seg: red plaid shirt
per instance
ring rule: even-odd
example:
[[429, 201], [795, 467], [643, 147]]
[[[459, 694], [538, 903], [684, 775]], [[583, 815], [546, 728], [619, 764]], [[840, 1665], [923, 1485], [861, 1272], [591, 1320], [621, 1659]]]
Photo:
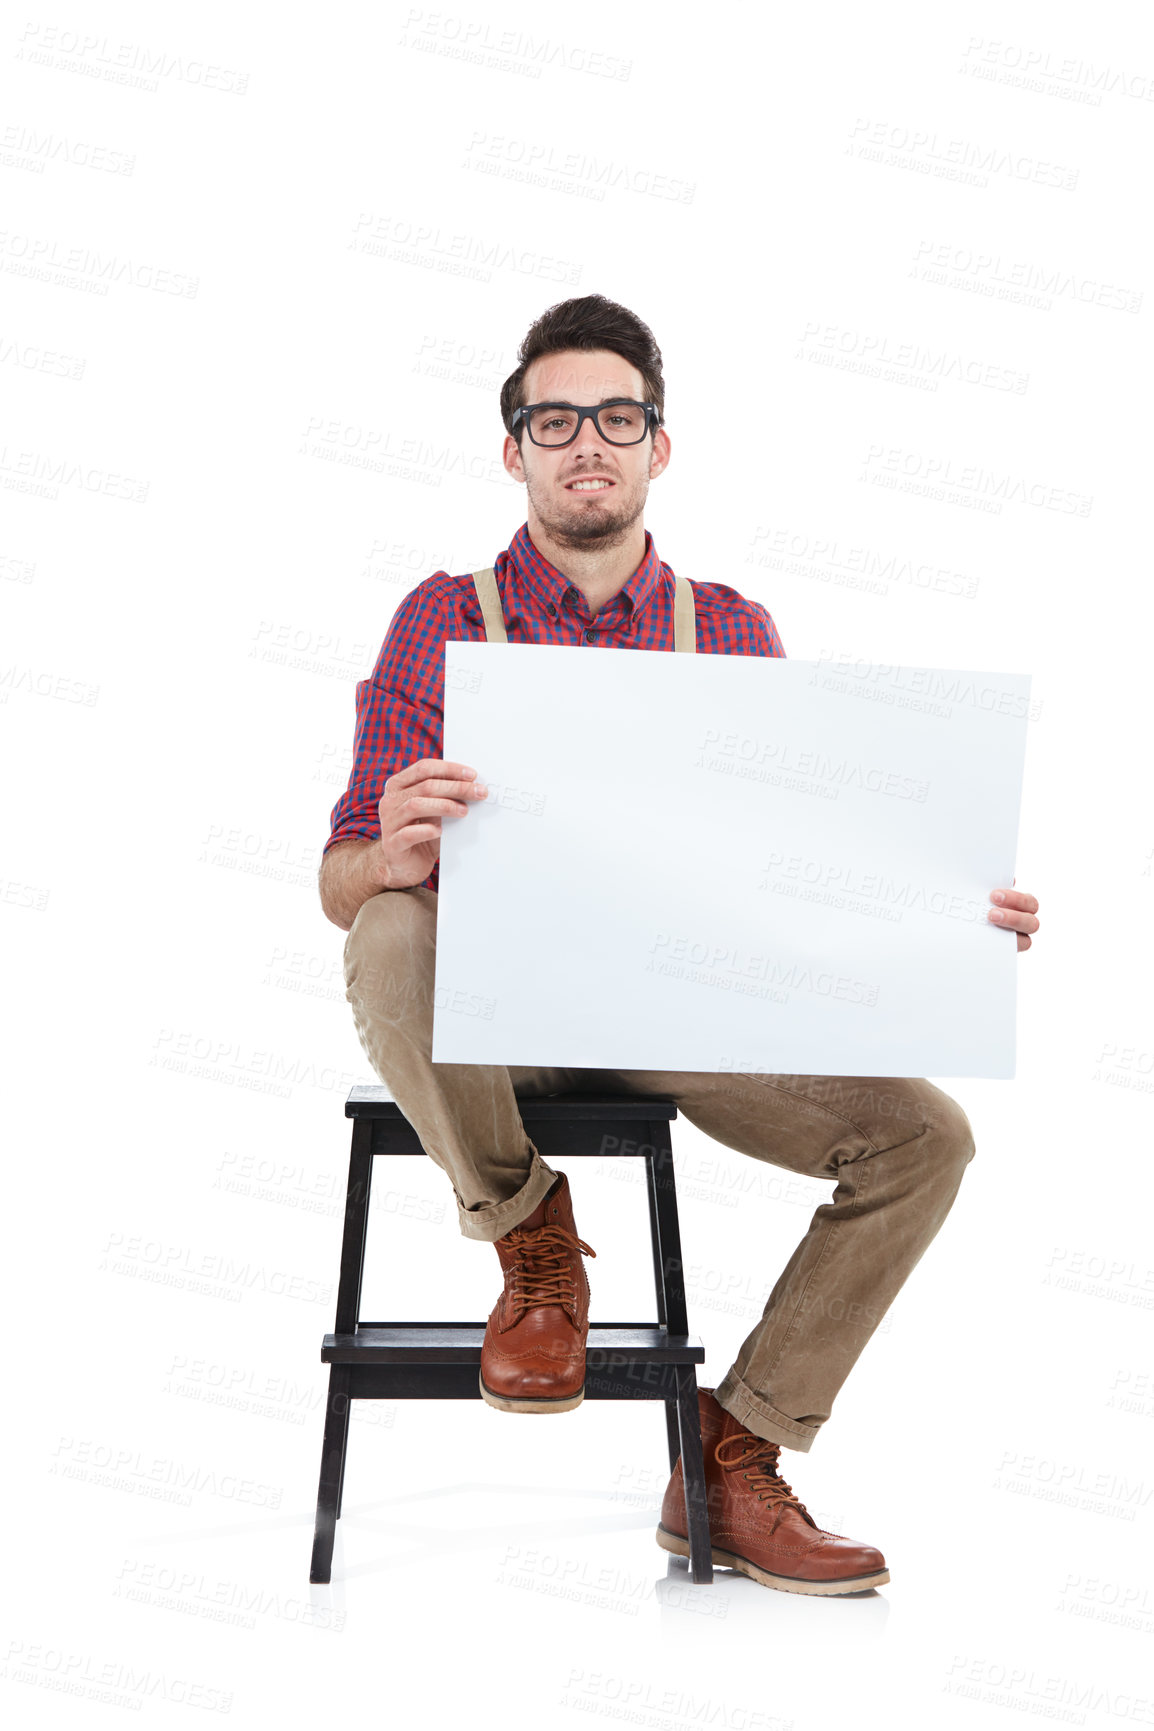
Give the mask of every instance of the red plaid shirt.
[[[471, 573], [452, 576], [440, 570], [416, 586], [398, 604], [371, 676], [357, 684], [354, 759], [348, 787], [331, 812], [331, 833], [323, 852], [345, 839], [380, 837], [378, 805], [387, 777], [420, 759], [443, 757], [444, 642], [486, 640], [483, 619]], [[581, 592], [533, 546], [526, 523], [518, 530], [509, 548], [497, 555], [494, 568], [509, 643], [532, 642], [674, 651], [674, 571], [659, 559], [650, 532], [646, 531], [644, 559], [622, 589], [591, 618]], [[723, 584], [693, 582], [698, 653], [785, 657], [785, 651], [768, 609]], [[424, 885], [438, 890], [439, 860]]]

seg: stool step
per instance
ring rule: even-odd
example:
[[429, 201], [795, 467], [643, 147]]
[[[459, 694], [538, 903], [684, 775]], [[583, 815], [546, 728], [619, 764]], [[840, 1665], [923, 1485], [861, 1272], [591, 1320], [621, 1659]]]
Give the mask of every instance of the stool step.
[[[430, 1363], [479, 1365], [485, 1324], [429, 1323], [363, 1323], [354, 1334], [325, 1334], [320, 1360], [332, 1364], [401, 1364]], [[698, 1336], [672, 1335], [657, 1324], [592, 1324], [587, 1334], [587, 1361], [596, 1366], [598, 1353], [612, 1355], [613, 1364], [699, 1364], [704, 1362], [704, 1348]]]
[[[519, 1114], [524, 1122], [594, 1122], [607, 1119], [641, 1121], [674, 1120], [679, 1115], [675, 1102], [659, 1096], [589, 1095], [567, 1093], [556, 1096], [531, 1096], [517, 1101]], [[345, 1117], [383, 1120], [409, 1128], [400, 1108], [381, 1086], [359, 1085], [352, 1088], [345, 1104]]]

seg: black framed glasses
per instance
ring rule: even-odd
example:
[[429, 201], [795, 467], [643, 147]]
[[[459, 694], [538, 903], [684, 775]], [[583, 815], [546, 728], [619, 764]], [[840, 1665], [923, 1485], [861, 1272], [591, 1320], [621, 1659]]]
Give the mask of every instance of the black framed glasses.
[[591, 406], [580, 406], [562, 402], [537, 403], [520, 407], [512, 415], [512, 432], [523, 423], [533, 444], [549, 447], [566, 446], [575, 440], [585, 419], [591, 418], [600, 436], [611, 445], [631, 445], [641, 442], [651, 430], [660, 426], [661, 418], [654, 404], [619, 398]]

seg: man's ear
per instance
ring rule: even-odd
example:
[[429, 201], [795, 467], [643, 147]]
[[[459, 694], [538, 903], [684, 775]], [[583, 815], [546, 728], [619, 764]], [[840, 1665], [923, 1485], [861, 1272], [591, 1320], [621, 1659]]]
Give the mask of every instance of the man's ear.
[[652, 479], [661, 474], [668, 465], [671, 454], [671, 441], [664, 428], [660, 428], [654, 433], [653, 448], [648, 478]]
[[507, 434], [504, 441], [502, 458], [505, 469], [516, 481], [523, 482], [527, 479], [521, 460], [520, 450], [513, 435]]

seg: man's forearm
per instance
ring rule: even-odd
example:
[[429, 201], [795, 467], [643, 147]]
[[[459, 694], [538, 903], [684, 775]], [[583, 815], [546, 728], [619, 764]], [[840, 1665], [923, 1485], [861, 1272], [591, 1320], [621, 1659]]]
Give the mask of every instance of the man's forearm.
[[360, 909], [369, 898], [385, 889], [384, 879], [386, 869], [378, 838], [357, 838], [335, 844], [323, 858], [319, 875], [319, 886], [322, 908], [327, 918], [343, 930], [350, 930]]

